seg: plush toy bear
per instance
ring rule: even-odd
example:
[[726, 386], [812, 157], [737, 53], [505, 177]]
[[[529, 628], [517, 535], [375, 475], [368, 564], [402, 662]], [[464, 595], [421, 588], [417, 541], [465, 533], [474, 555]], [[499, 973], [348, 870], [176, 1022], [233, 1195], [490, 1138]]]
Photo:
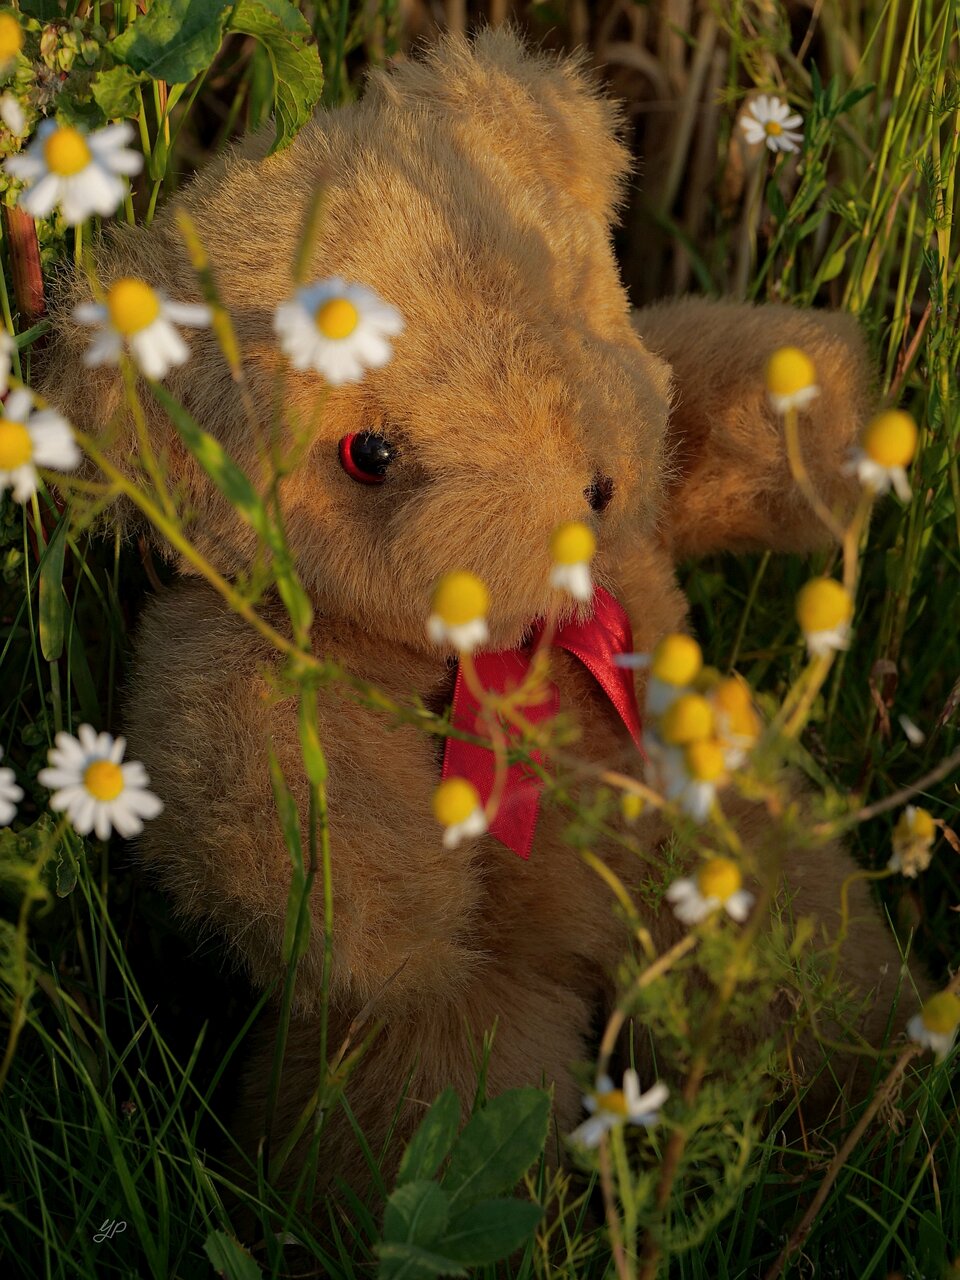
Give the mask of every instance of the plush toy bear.
[[[765, 400], [763, 366], [775, 347], [796, 344], [814, 359], [821, 393], [802, 413], [803, 450], [814, 482], [830, 506], [847, 511], [855, 496], [840, 468], [868, 409], [868, 367], [855, 323], [845, 316], [687, 298], [631, 314], [611, 248], [611, 226], [629, 167], [615, 111], [577, 62], [528, 53], [511, 33], [486, 31], [473, 42], [447, 37], [420, 58], [371, 75], [362, 101], [316, 116], [287, 151], [267, 157], [257, 143], [215, 164], [174, 200], [194, 218], [243, 347], [249, 396], [267, 424], [280, 387], [290, 429], [315, 424], [306, 456], [279, 487], [286, 528], [315, 611], [314, 648], [395, 697], [442, 711], [453, 699], [457, 655], [425, 634], [433, 585], [449, 569], [471, 569], [490, 587], [489, 652], [515, 652], [559, 595], [550, 587], [549, 535], [561, 520], [586, 520], [598, 535], [594, 574], [638, 652], [685, 625], [686, 604], [673, 575], [678, 558], [726, 549], [812, 550], [825, 544], [825, 532], [790, 477], [780, 422]], [[406, 1085], [405, 1130], [446, 1084], [471, 1097], [482, 1035], [496, 1024], [488, 1089], [551, 1081], [560, 1133], [576, 1125], [582, 1105], [571, 1067], [592, 1057], [591, 1028], [628, 941], [608, 886], [563, 839], [568, 813], [541, 803], [526, 860], [492, 833], [447, 850], [431, 811], [445, 743], [329, 689], [317, 695], [329, 777], [335, 919], [329, 1045], [339, 1046], [362, 1010], [382, 1028], [345, 1087], [351, 1110], [377, 1151]], [[223, 603], [184, 557], [169, 549], [184, 576], [145, 610], [126, 700], [125, 730], [166, 809], [143, 833], [139, 856], [194, 926], [217, 933], [259, 989], [282, 977], [281, 944], [291, 871], [270, 786], [268, 742], [306, 813], [295, 699], [276, 691], [277, 652]], [[314, 192], [323, 187], [322, 215], [306, 278], [340, 277], [370, 286], [405, 317], [392, 360], [357, 384], [328, 389], [315, 373], [295, 374], [278, 350], [272, 313], [294, 291], [293, 266]], [[203, 555], [229, 578], [252, 565], [256, 536], [211, 484], [145, 392], [142, 401]], [[192, 357], [166, 384], [259, 485], [267, 482], [248, 410], [211, 333], [192, 338]], [[550, 672], [562, 709], [579, 722], [578, 756], [637, 774], [642, 761], [615, 698], [571, 650], [554, 647]], [[318, 1082], [323, 923], [320, 894], [314, 894], [311, 943], [300, 969], [275, 1137], [288, 1131]], [[194, 273], [169, 208], [149, 230], [119, 229], [97, 253], [100, 279], [138, 275], [178, 300], [199, 299]], [[64, 303], [47, 392], [87, 432], [124, 420], [119, 376], [81, 367], [88, 335], [67, 317], [84, 284]], [[861, 1029], [879, 1041], [901, 968], [898, 950], [860, 882], [851, 889], [853, 943], [845, 951], [846, 978], [863, 994], [880, 993]], [[785, 858], [793, 911], [835, 931], [842, 881], [854, 869], [846, 852], [831, 846]], [[385, 483], [362, 484], [342, 465], [338, 442], [367, 431], [390, 442]], [[269, 1024], [249, 1073], [242, 1128], [252, 1144], [262, 1130], [273, 1033]], [[327, 1134], [323, 1168], [351, 1178], [362, 1166], [359, 1148], [342, 1117]], [[594, 849], [631, 886], [644, 872], [615, 842]], [[679, 935], [667, 907], [646, 922], [659, 946]], [[668, 836], [655, 813], [638, 828], [651, 849]], [[262, 611], [282, 628], [283, 610], [267, 602]], [[122, 466], [127, 438], [121, 433], [111, 454]]]

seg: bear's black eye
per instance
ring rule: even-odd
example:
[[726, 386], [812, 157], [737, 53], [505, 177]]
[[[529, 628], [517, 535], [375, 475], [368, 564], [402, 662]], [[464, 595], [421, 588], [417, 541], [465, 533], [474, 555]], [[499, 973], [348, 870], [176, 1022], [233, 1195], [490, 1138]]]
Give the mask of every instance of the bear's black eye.
[[339, 456], [343, 468], [351, 478], [361, 483], [374, 485], [384, 483], [389, 466], [396, 456], [396, 450], [384, 436], [370, 432], [349, 433], [340, 440], [338, 448]]

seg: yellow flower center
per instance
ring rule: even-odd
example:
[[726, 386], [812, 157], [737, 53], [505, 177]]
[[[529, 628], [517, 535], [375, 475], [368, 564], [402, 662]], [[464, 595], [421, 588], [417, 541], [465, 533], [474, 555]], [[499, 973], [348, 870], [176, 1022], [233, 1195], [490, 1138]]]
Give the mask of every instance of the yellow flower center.
[[918, 435], [916, 423], [907, 413], [897, 410], [889, 410], [875, 417], [866, 427], [861, 442], [864, 451], [871, 460], [884, 467], [905, 467], [913, 458], [916, 450]]
[[121, 335], [128, 337], [143, 330], [153, 323], [160, 316], [160, 302], [152, 288], [144, 282], [135, 278], [125, 277], [118, 280], [108, 291], [106, 301], [112, 327]]
[[713, 711], [708, 701], [702, 695], [690, 693], [680, 696], [661, 717], [659, 724], [660, 735], [667, 744], [684, 745], [710, 737], [713, 731], [714, 723]]
[[685, 766], [690, 777], [697, 781], [712, 782], [719, 778], [724, 770], [724, 754], [722, 746], [718, 742], [708, 739], [689, 744], [685, 749]]
[[85, 789], [97, 800], [105, 802], [116, 799], [124, 789], [123, 775], [120, 766], [109, 761], [102, 760], [91, 763], [85, 771], [83, 778]]
[[8, 13], [2, 13], [0, 17], [0, 62], [5, 62], [13, 58], [22, 49], [24, 41], [23, 31], [14, 17]]
[[583, 523], [578, 521], [563, 522], [555, 528], [550, 538], [550, 551], [553, 562], [558, 565], [570, 565], [582, 563], [588, 563], [592, 560], [596, 550], [596, 538], [591, 529]]
[[25, 425], [19, 422], [0, 419], [0, 471], [11, 471], [28, 463], [32, 459], [33, 449], [31, 437]]
[[459, 626], [484, 617], [489, 605], [489, 594], [484, 583], [472, 573], [465, 571], [447, 573], [440, 580], [435, 589], [432, 602], [432, 613], [448, 626]]
[[931, 814], [923, 808], [917, 807], [912, 816], [912, 833], [914, 837], [926, 840], [935, 838], [936, 826]]
[[355, 305], [345, 298], [332, 298], [318, 306], [314, 316], [314, 324], [323, 337], [333, 340], [342, 340], [351, 335], [357, 327], [360, 317], [359, 312]]
[[467, 819], [471, 814], [480, 807], [480, 798], [474, 786], [464, 778], [450, 778], [441, 783], [435, 790], [433, 798], [433, 809], [434, 815], [439, 824], [445, 827], [455, 826]]
[[634, 792], [623, 792], [620, 799], [621, 812], [625, 821], [629, 823], [635, 822], [641, 815], [645, 807], [645, 801], [642, 796]]
[[670, 634], [661, 639], [653, 651], [651, 666], [651, 675], [662, 682], [677, 686], [689, 685], [696, 679], [702, 668], [702, 653], [699, 645], [693, 638], [682, 634]]
[[796, 602], [796, 616], [803, 633], [808, 634], [831, 630], [849, 621], [853, 613], [853, 601], [843, 585], [831, 578], [814, 578], [804, 586], [798, 594]]
[[714, 704], [725, 717], [725, 722], [728, 732], [739, 738], [744, 738], [754, 741], [758, 738], [762, 727], [759, 717], [753, 705], [749, 687], [738, 677], [732, 676], [720, 680], [710, 693]]
[[775, 137], [779, 136], [783, 133], [783, 129], [780, 123], [775, 120], [768, 120], [764, 125], [764, 129], [767, 136], [771, 136]]
[[921, 1015], [923, 1024], [927, 1030], [935, 1034], [949, 1034], [960, 1025], [960, 998], [948, 992], [943, 992], [928, 1000], [923, 1007]]
[[90, 164], [92, 157], [88, 145], [80, 131], [70, 126], [63, 126], [54, 130], [46, 140], [43, 147], [44, 158], [50, 172], [62, 177], [74, 176]]
[[784, 347], [775, 351], [768, 360], [765, 372], [766, 389], [773, 396], [790, 396], [815, 385], [815, 369], [812, 361], [803, 351], [795, 347]]
[[729, 859], [719, 857], [711, 859], [702, 865], [696, 876], [698, 889], [703, 897], [715, 899], [723, 903], [742, 887], [742, 875], [736, 864]]
[[615, 1089], [602, 1093], [595, 1094], [598, 1109], [625, 1119], [629, 1113], [629, 1108], [623, 1091]]

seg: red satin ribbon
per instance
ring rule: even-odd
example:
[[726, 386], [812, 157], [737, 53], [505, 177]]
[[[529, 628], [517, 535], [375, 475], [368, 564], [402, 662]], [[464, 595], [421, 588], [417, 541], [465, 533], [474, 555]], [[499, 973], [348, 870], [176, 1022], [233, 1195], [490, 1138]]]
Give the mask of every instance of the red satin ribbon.
[[[572, 622], [557, 630], [552, 643], [575, 656], [598, 682], [641, 751], [641, 720], [631, 671], [614, 665], [615, 655], [632, 651], [632, 630], [625, 611], [610, 594], [598, 586], [594, 593], [592, 614], [586, 622]], [[524, 859], [529, 858], [537, 820], [542, 782], [520, 763], [509, 766], [500, 805], [489, 833]], [[463, 776], [474, 785], [485, 805], [493, 790], [495, 764], [492, 748], [447, 737], [441, 777]], [[519, 686], [530, 668], [532, 653], [543, 629], [540, 625], [527, 648], [475, 655], [474, 663], [480, 683], [487, 690], [500, 695]], [[458, 729], [481, 738], [489, 736], [480, 719], [480, 708], [458, 668], [452, 704], [452, 724]], [[524, 718], [534, 725], [555, 716], [560, 707], [557, 687], [547, 681], [548, 698], [523, 710]], [[519, 739], [519, 732], [511, 725], [503, 726], [508, 743]], [[542, 765], [541, 752], [533, 751], [530, 758]]]

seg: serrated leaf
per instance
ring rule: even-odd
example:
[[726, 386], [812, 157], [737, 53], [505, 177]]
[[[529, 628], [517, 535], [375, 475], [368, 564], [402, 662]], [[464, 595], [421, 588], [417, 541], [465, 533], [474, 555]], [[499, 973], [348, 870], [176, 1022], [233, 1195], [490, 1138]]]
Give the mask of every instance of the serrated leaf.
[[431, 1179], [449, 1152], [456, 1137], [460, 1122], [460, 1100], [455, 1090], [450, 1086], [442, 1092], [432, 1105], [406, 1148], [401, 1162], [397, 1180], [398, 1185], [418, 1179]]
[[379, 1280], [432, 1280], [437, 1276], [459, 1277], [466, 1276], [466, 1271], [454, 1260], [413, 1245], [401, 1243], [384, 1243], [378, 1246], [380, 1265], [378, 1272]]
[[122, 34], [109, 43], [108, 48], [115, 60], [149, 76], [173, 84], [187, 83], [210, 65], [220, 48], [229, 0], [163, 0], [163, 4], [155, 2], [146, 14], [138, 16]]
[[493, 1199], [475, 1205], [458, 1216], [451, 1222], [443, 1240], [443, 1252], [463, 1263], [474, 1266], [493, 1263], [507, 1256], [527, 1242], [543, 1216], [543, 1210], [537, 1205], [517, 1199]]
[[510, 1191], [540, 1154], [546, 1138], [550, 1106], [549, 1096], [540, 1089], [528, 1087], [509, 1091], [496, 1097], [470, 1119], [453, 1150], [443, 1185], [458, 1208]]
[[252, 1256], [234, 1239], [222, 1231], [212, 1231], [204, 1243], [204, 1251], [218, 1275], [228, 1280], [261, 1280], [262, 1272]]
[[449, 1206], [448, 1197], [434, 1181], [415, 1181], [396, 1189], [388, 1199], [384, 1216], [383, 1236], [386, 1242], [415, 1244], [429, 1249], [438, 1242], [446, 1227], [449, 1217]]
[[98, 74], [92, 81], [92, 95], [107, 119], [126, 118], [137, 114], [140, 109], [136, 89], [146, 78], [143, 74], [124, 64], [120, 64]]
[[57, 661], [62, 654], [64, 638], [65, 601], [63, 590], [63, 572], [68, 520], [65, 515], [57, 525], [45, 551], [40, 571], [39, 592], [39, 630], [41, 649], [44, 658], [49, 662]]
[[277, 133], [272, 152], [288, 145], [310, 116], [321, 95], [323, 87], [323, 71], [316, 46], [308, 43], [312, 35], [310, 27], [300, 12], [287, 0], [239, 0], [230, 18], [229, 29], [254, 36], [263, 48], [269, 60], [274, 82], [274, 113]]

